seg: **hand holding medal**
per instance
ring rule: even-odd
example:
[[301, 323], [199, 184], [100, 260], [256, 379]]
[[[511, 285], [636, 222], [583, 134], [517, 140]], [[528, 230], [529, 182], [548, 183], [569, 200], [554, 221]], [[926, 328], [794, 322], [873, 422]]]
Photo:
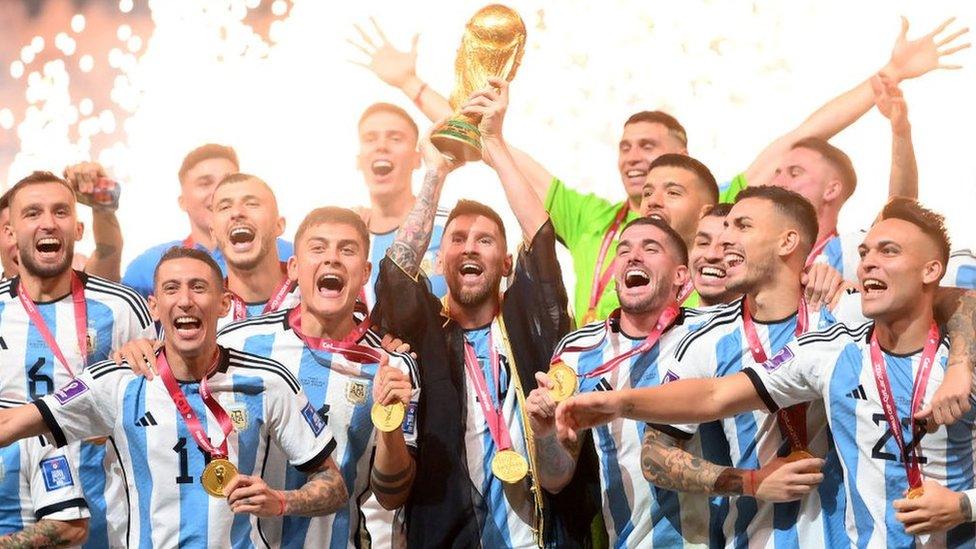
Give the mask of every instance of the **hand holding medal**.
[[412, 385], [407, 374], [389, 365], [389, 355], [382, 353], [378, 369], [373, 382], [373, 406], [371, 410], [371, 419], [378, 430], [385, 432], [391, 432], [400, 428], [406, 415], [406, 407], [409, 403], [412, 391]]
[[[552, 435], [555, 431], [555, 412], [558, 401], [553, 395], [557, 382], [545, 373], [538, 372], [534, 375], [539, 386], [526, 396], [526, 411], [534, 436], [538, 439]], [[575, 383], [575, 373], [572, 378]]]

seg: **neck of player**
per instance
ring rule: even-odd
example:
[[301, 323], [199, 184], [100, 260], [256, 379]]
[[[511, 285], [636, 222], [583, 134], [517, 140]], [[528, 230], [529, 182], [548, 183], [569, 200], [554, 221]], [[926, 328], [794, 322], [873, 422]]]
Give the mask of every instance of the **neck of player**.
[[322, 339], [341, 340], [348, 336], [357, 327], [353, 314], [353, 307], [335, 314], [322, 314], [313, 312], [303, 303], [301, 307], [301, 331], [305, 336]]
[[180, 381], [199, 381], [205, 377], [214, 363], [218, 347], [215, 339], [209, 339], [199, 350], [188, 356], [180, 354], [168, 341], [164, 343], [166, 354], [166, 360], [175, 378]]
[[649, 311], [638, 313], [629, 313], [621, 310], [620, 321], [620, 328], [623, 333], [632, 337], [646, 337], [654, 328], [661, 315], [668, 305], [667, 299], [662, 299], [660, 304], [655, 306]]
[[799, 283], [799, 274], [788, 269], [779, 269], [777, 273], [772, 273], [769, 279], [759, 288], [746, 294], [746, 303], [753, 319], [762, 322], [769, 322], [782, 320], [797, 312], [802, 294], [802, 288]]
[[819, 231], [814, 245], [820, 244], [823, 240], [837, 231], [838, 212], [833, 211], [825, 208], [824, 211], [819, 212], [818, 219]]
[[49, 301], [63, 297], [71, 292], [71, 281], [72, 271], [70, 267], [61, 273], [52, 277], [43, 278], [33, 275], [24, 268], [20, 268], [21, 284], [22, 288], [27, 291], [27, 296], [34, 301]]
[[929, 329], [934, 318], [931, 301], [920, 297], [911, 311], [885, 318], [876, 319], [874, 329], [880, 346], [887, 352], [902, 355], [920, 351], [925, 345]]
[[500, 315], [500, 304], [498, 298], [488, 299], [482, 303], [477, 305], [464, 306], [459, 303], [448, 293], [448, 308], [450, 316], [462, 329], [467, 330], [480, 328], [488, 325], [492, 322], [496, 315]]
[[199, 227], [191, 221], [191, 230], [190, 237], [194, 244], [202, 246], [208, 250], [213, 250], [216, 248], [216, 244], [210, 233], [209, 229]]
[[381, 234], [397, 229], [402, 223], [413, 207], [415, 200], [408, 183], [406, 193], [389, 193], [371, 196], [371, 208], [369, 220], [369, 229], [371, 233]]
[[228, 289], [248, 303], [259, 303], [268, 301], [282, 281], [283, 277], [280, 261], [276, 253], [269, 253], [251, 270], [241, 270], [234, 267], [228, 261]]

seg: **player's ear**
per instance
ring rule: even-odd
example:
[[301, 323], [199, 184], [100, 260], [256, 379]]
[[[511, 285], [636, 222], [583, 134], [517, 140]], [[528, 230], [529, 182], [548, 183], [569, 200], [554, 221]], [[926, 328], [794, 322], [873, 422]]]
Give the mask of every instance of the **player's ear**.
[[513, 266], [513, 256], [510, 254], [506, 254], [503, 266], [503, 270], [502, 275], [507, 278], [511, 275]]
[[84, 232], [84, 222], [78, 221], [75, 228], [75, 241], [79, 241], [82, 239]]
[[158, 312], [158, 302], [154, 294], [150, 294], [147, 299], [148, 307], [153, 321], [158, 321], [160, 320]]
[[232, 302], [231, 294], [226, 288], [221, 292], [220, 301], [220, 307], [218, 313], [218, 318], [221, 318], [227, 315], [230, 310]]
[[286, 220], [284, 216], [279, 216], [276, 221], [276, 232], [275, 236], [278, 237], [282, 236], [286, 227]]
[[686, 265], [681, 264], [676, 267], [673, 278], [673, 283], [677, 290], [676, 295], [681, 289], [689, 280], [690, 276], [690, 271]]
[[800, 244], [800, 237], [799, 232], [795, 229], [790, 229], [782, 232], [779, 248], [779, 256], [786, 256], [794, 252]]
[[826, 184], [822, 195], [824, 202], [830, 202], [839, 201], [843, 193], [843, 183], [838, 178], [831, 178]]
[[296, 281], [298, 277], [298, 268], [297, 259], [295, 255], [293, 255], [287, 259], [287, 275], [290, 280]]
[[944, 272], [944, 267], [941, 261], [933, 259], [927, 262], [923, 265], [922, 278], [923, 284], [927, 284], [938, 283]]

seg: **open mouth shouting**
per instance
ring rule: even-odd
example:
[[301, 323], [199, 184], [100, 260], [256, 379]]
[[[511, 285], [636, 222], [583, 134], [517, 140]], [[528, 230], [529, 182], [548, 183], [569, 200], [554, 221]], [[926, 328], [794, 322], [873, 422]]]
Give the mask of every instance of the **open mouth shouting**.
[[339, 297], [346, 284], [345, 278], [336, 273], [325, 273], [316, 280], [316, 289], [319, 295], [328, 298], [335, 298]]
[[703, 265], [698, 270], [699, 277], [705, 280], [716, 281], [720, 281], [726, 277], [726, 271], [721, 265]]
[[631, 267], [625, 271], [623, 281], [626, 288], [636, 288], [646, 286], [650, 283], [650, 277], [643, 269]]
[[624, 174], [627, 180], [628, 184], [642, 184], [645, 182], [648, 172], [647, 167], [630, 167], [625, 170]]
[[744, 263], [744, 257], [741, 253], [733, 251], [726, 251], [724, 257], [724, 261], [726, 266], [726, 270], [730, 270], [736, 268]]
[[390, 161], [386, 159], [377, 159], [372, 162], [371, 166], [371, 170], [374, 175], [381, 176], [385, 176], [392, 172], [394, 168], [394, 164]]
[[174, 330], [178, 337], [185, 339], [193, 339], [201, 333], [203, 324], [201, 319], [191, 315], [183, 314], [173, 319], [173, 324]]
[[43, 260], [51, 260], [56, 259], [63, 248], [63, 243], [60, 238], [48, 236], [50, 237], [43, 237], [35, 241], [35, 250], [39, 258]]
[[480, 263], [473, 261], [462, 262], [458, 270], [462, 281], [476, 281], [484, 272], [484, 268]]
[[235, 251], [242, 252], [248, 250], [254, 241], [257, 233], [253, 227], [246, 225], [236, 225], [231, 228], [228, 235], [228, 240]]
[[670, 221], [669, 217], [665, 211], [661, 209], [655, 209], [645, 213], [643, 216], [659, 220], [665, 223], [670, 225]]
[[875, 278], [865, 278], [862, 283], [865, 296], [874, 296], [882, 294], [888, 288], [887, 284]]

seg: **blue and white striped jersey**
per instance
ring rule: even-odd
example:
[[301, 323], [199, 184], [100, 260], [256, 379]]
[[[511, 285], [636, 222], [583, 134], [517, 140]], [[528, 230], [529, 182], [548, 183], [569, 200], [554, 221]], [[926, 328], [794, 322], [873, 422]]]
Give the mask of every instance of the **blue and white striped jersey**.
[[[869, 343], [873, 322], [851, 327], [840, 323], [823, 331], [806, 334], [780, 351], [778, 356], [763, 365], [754, 365], [744, 369], [771, 410], [794, 403], [815, 400], [823, 404], [845, 480], [843, 488], [846, 499], [846, 526], [851, 541], [858, 547], [974, 547], [976, 525], [967, 522], [943, 534], [913, 538], [905, 533], [903, 524], [895, 519], [893, 500], [902, 499], [908, 483], [900, 452], [887, 422], [872, 371]], [[973, 437], [976, 426], [976, 409], [971, 409], [961, 420], [914, 440], [909, 428], [910, 407], [914, 380], [922, 354], [921, 350], [910, 355], [883, 354], [905, 444], [920, 446], [922, 478], [935, 480], [958, 492], [974, 489], [974, 456]], [[948, 341], [942, 338], [922, 403], [928, 402], [942, 382], [948, 354]]]
[[[288, 548], [359, 546], [361, 540], [368, 538], [374, 547], [405, 546], [402, 520], [380, 506], [373, 496], [370, 486], [370, 473], [375, 448], [376, 432], [370, 416], [372, 404], [372, 381], [378, 367], [375, 363], [360, 364], [340, 355], [319, 351], [310, 351], [288, 323], [289, 309], [264, 316], [232, 324], [219, 333], [218, 340], [221, 345], [272, 359], [288, 367], [301, 384], [312, 405], [328, 423], [336, 441], [334, 456], [351, 496], [346, 507], [334, 514], [315, 518], [297, 517], [258, 519], [259, 526], [270, 544]], [[420, 391], [415, 362], [409, 355], [391, 354], [389, 365], [410, 375], [414, 389], [403, 427], [405, 440], [410, 447], [416, 444], [416, 417]], [[295, 489], [305, 483], [305, 475], [289, 467], [283, 453], [273, 450], [269, 455], [262, 472], [263, 479], [274, 488]], [[357, 343], [382, 351], [379, 336], [368, 330]]]
[[[13, 443], [0, 449], [0, 535], [16, 533], [40, 520], [72, 520], [88, 518], [89, 512], [84, 497], [76, 464], [65, 452], [52, 446], [42, 437], [30, 437]], [[20, 401], [0, 399], [0, 409], [14, 408], [25, 403]]]
[[[709, 517], [708, 495], [675, 492], [657, 487], [645, 480], [641, 467], [640, 455], [646, 423], [619, 419], [593, 430], [594, 441], [599, 457], [603, 516], [611, 547], [642, 548], [706, 545], [708, 541]], [[579, 393], [656, 386], [669, 380], [665, 375], [672, 355], [678, 343], [687, 332], [696, 315], [686, 315], [686, 310], [650, 351], [629, 357], [611, 371], [594, 378], [579, 377]], [[553, 353], [580, 376], [586, 376], [608, 361], [642, 344], [643, 338], [633, 338], [622, 332], [617, 319], [612, 319], [609, 332], [604, 321], [591, 323], [564, 337]], [[700, 445], [697, 436], [684, 447], [690, 452], [700, 456]], [[583, 351], [566, 351], [565, 348], [594, 348]]]
[[[814, 455], [825, 457], [824, 480], [816, 491], [799, 502], [773, 504], [748, 497], [733, 497], [728, 499], [728, 513], [721, 533], [713, 531], [713, 544], [758, 547], [797, 547], [803, 540], [820, 539], [829, 540], [846, 539], [843, 526], [843, 495], [840, 490], [838, 463], [829, 441], [822, 405], [814, 403], [806, 409], [808, 448]], [[663, 374], [673, 379], [717, 377], [733, 374], [755, 363], [749, 348], [742, 322], [743, 298], [718, 310], [704, 325], [686, 335], [676, 348], [673, 368]], [[703, 437], [701, 443], [705, 454], [714, 454], [714, 448], [726, 448], [732, 465], [739, 468], [756, 469], [777, 456], [788, 454], [789, 442], [781, 433], [776, 415], [760, 411], [740, 415], [722, 420], [723, 440], [715, 440], [713, 435]], [[754, 321], [758, 337], [770, 357], [795, 338], [797, 314], [770, 324]], [[834, 324], [837, 320], [828, 310], [809, 311], [809, 328], [814, 329]], [[860, 296], [846, 293], [841, 299], [841, 310], [860, 309], [849, 305]], [[689, 437], [698, 430], [696, 425], [674, 426]]]
[[[533, 496], [526, 481], [517, 484], [507, 485], [492, 474], [491, 463], [498, 449], [492, 438], [472, 380], [465, 369], [464, 378], [466, 394], [465, 435], [465, 458], [472, 485], [484, 500], [486, 506], [481, 539], [483, 547], [536, 548], [533, 530], [535, 507]], [[527, 457], [523, 414], [512, 379], [513, 373], [497, 318], [488, 327], [464, 331], [464, 337], [472, 345], [487, 384], [489, 395], [493, 395], [496, 384], [491, 366], [489, 340], [499, 355], [499, 401], [495, 402], [496, 407], [500, 405], [504, 422], [508, 427], [512, 442], [512, 450]]]
[[941, 282], [941, 286], [951, 286], [969, 289], [976, 289], [976, 255], [972, 250], [966, 249], [962, 249], [951, 253], [946, 270], [946, 273]]
[[[432, 293], [439, 298], [444, 297], [448, 291], [443, 275], [434, 271], [444, 229], [450, 210], [438, 207], [435, 213], [432, 233], [429, 246], [422, 259], [420, 266], [430, 283]], [[370, 233], [370, 261], [372, 265], [372, 270], [368, 281], [364, 288], [367, 305], [371, 311], [376, 301], [375, 285], [379, 275], [379, 263], [386, 255], [387, 250], [394, 241], [398, 228], [384, 233]]]
[[[36, 302], [37, 309], [55, 338], [74, 373], [79, 374], [89, 364], [108, 359], [110, 352], [131, 339], [155, 337], [155, 328], [145, 302], [137, 293], [122, 285], [98, 277], [77, 272], [84, 286], [87, 314], [88, 357], [82, 357], [78, 344], [72, 297], [70, 293], [61, 299], [47, 302]], [[21, 278], [14, 278], [0, 282], [0, 396], [17, 400], [32, 400], [51, 393], [71, 380], [70, 374], [57, 359], [28, 315], [17, 295]], [[115, 526], [124, 522], [125, 506], [108, 503], [123, 501], [123, 486], [110, 471], [117, 468], [117, 458], [111, 443], [100, 445], [84, 443], [67, 450], [79, 466], [81, 482], [92, 511], [87, 546], [94, 548], [120, 544], [125, 532]]]
[[826, 263], [842, 274], [843, 279], [857, 283], [857, 269], [860, 259], [858, 248], [866, 236], [866, 231], [859, 230], [831, 237], [814, 261], [818, 263]]
[[[56, 392], [35, 402], [57, 445], [94, 436], [112, 436], [118, 448], [126, 491], [120, 499], [128, 504], [128, 521], [123, 521], [124, 544], [129, 547], [193, 547], [264, 546], [260, 531], [253, 527], [250, 514], [234, 515], [225, 499], [208, 496], [199, 481], [209, 455], [201, 451], [159, 376], [150, 380], [136, 375], [126, 366], [107, 361], [92, 366]], [[271, 447], [283, 449], [291, 464], [302, 470], [312, 470], [328, 459], [336, 446], [326, 422], [308, 402], [294, 374], [275, 361], [230, 349], [222, 349], [219, 365], [208, 380], [208, 388], [230, 416], [234, 428], [227, 438], [228, 458], [243, 475], [258, 475]], [[179, 382], [180, 387], [213, 443], [219, 446], [225, 435], [200, 396], [199, 382]]]

